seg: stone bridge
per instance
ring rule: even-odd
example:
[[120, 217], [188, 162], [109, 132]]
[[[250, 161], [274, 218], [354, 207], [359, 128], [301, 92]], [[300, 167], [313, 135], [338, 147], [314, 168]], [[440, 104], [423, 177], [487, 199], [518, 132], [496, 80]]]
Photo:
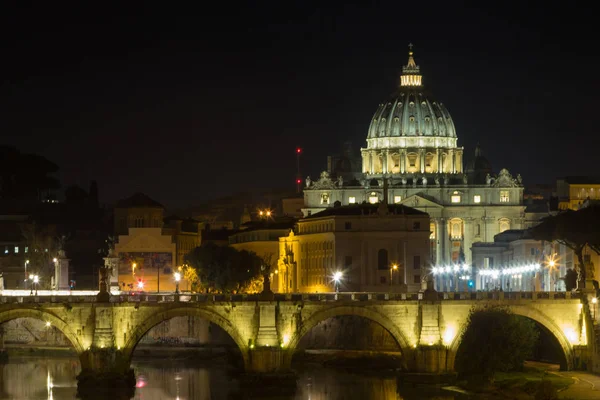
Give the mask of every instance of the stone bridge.
[[96, 296], [46, 296], [0, 297], [0, 323], [19, 318], [35, 318], [52, 324], [66, 336], [79, 355], [83, 369], [93, 370], [111, 368], [111, 364], [119, 361], [128, 368], [134, 350], [144, 335], [154, 326], [173, 317], [186, 316], [201, 317], [219, 326], [230, 335], [239, 348], [247, 371], [256, 372], [284, 371], [290, 367], [292, 356], [302, 337], [320, 322], [332, 317], [349, 315], [362, 317], [378, 323], [390, 333], [398, 344], [407, 370], [438, 373], [452, 371], [461, 336], [471, 309], [493, 305], [506, 305], [513, 313], [535, 321], [553, 335], [562, 350], [565, 369], [582, 368], [597, 369], [598, 352], [593, 323], [586, 295], [560, 292], [516, 292], [442, 293], [432, 292], [423, 297], [423, 293], [405, 294], [357, 293], [322, 294], [277, 294], [266, 300], [259, 295], [113, 295], [108, 302], [98, 302]]

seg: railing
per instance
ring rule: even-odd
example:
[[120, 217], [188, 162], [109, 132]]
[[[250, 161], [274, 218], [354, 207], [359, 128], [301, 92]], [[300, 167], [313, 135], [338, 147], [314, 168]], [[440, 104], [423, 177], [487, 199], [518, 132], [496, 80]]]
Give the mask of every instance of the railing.
[[[178, 295], [171, 293], [162, 294], [158, 293], [144, 293], [140, 294], [113, 294], [110, 298], [110, 303], [170, 303], [174, 302], [191, 303], [206, 303], [225, 302], [229, 303], [242, 302], [254, 302], [263, 300], [260, 294], [187, 294], [183, 293]], [[274, 294], [273, 300], [287, 302], [328, 302], [407, 301], [416, 301], [423, 300], [423, 293], [393, 293], [343, 292], [338, 293], [296, 293]], [[563, 292], [437, 292], [435, 298], [440, 301], [499, 300], [557, 300], [580, 299], [581, 293]], [[84, 295], [56, 296], [0, 296], [0, 304], [28, 304], [51, 303], [96, 303], [96, 296]]]

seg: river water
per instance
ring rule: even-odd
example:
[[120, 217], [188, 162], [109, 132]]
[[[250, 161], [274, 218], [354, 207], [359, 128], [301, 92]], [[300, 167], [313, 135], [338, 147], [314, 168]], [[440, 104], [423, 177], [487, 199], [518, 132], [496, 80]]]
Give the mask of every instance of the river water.
[[[141, 400], [219, 400], [244, 399], [245, 390], [240, 389], [238, 379], [227, 365], [214, 363], [210, 365], [194, 366], [183, 366], [180, 361], [163, 359], [141, 359], [133, 361], [132, 365], [136, 372], [137, 380], [135, 395], [132, 399]], [[370, 374], [351, 374], [313, 364], [306, 364], [298, 367], [298, 384], [295, 393], [283, 396], [265, 397], [274, 400], [343, 400], [432, 399], [457, 400], [462, 398], [453, 393], [430, 386], [417, 386], [399, 383], [395, 377], [383, 377]], [[13, 356], [8, 363], [0, 366], [0, 399], [29, 400], [50, 399], [54, 400], [75, 399], [77, 391], [76, 375], [81, 371], [78, 358], [58, 357], [21, 357]]]

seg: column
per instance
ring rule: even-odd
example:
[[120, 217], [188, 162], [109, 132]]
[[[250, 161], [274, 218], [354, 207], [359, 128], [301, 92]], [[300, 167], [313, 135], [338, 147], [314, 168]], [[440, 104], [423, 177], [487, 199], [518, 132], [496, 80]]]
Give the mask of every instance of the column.
[[420, 170], [421, 174], [425, 172], [425, 149], [419, 149]]
[[434, 171], [434, 172], [439, 173], [441, 172], [441, 156], [440, 149], [438, 148], [436, 148], [436, 165]]
[[451, 173], [456, 173], [455, 164], [455, 151], [453, 150], [449, 150], [449, 154], [451, 165], [450, 164], [450, 169]]
[[441, 239], [442, 223], [440, 222], [440, 218], [434, 218], [434, 222], [436, 231], [435, 233], [436, 247], [436, 253], [435, 260], [436, 264], [441, 265], [442, 255], [442, 244]]
[[388, 151], [387, 149], [382, 152], [382, 171], [385, 175], [388, 171], [389, 157], [389, 149]]
[[372, 174], [374, 173], [374, 163], [375, 151], [372, 150], [370, 153], [370, 160], [369, 173]]
[[406, 155], [406, 151], [407, 150], [404, 149], [400, 150], [399, 158], [400, 168], [400, 173], [404, 174], [405, 172]]

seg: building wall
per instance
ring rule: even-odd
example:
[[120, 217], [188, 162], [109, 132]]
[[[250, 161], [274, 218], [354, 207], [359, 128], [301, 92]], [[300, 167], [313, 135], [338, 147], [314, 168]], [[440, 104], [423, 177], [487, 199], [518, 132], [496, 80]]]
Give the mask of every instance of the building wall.
[[114, 231], [116, 235], [127, 235], [127, 228], [163, 228], [164, 209], [156, 207], [132, 207], [130, 208], [115, 208], [114, 213]]
[[[508, 229], [520, 229], [524, 227], [525, 217], [523, 202], [523, 187], [460, 186], [454, 185], [450, 187], [422, 186], [403, 185], [405, 186], [388, 188], [388, 204], [400, 203], [427, 213], [431, 216], [435, 240], [432, 256], [435, 263], [439, 264], [456, 263], [462, 247], [466, 263], [470, 264], [472, 261], [470, 249], [473, 243], [491, 241], [496, 234]], [[341, 188], [305, 190], [305, 216], [312, 215], [331, 206], [338, 200], [343, 205], [366, 202], [377, 203], [383, 200], [383, 187], [362, 188]], [[453, 235], [452, 225], [459, 224], [458, 235]], [[453, 202], [453, 196], [459, 196], [460, 202]]]
[[[371, 215], [369, 216], [335, 216], [301, 220], [298, 224], [298, 234], [291, 233], [286, 237], [280, 239], [278, 270], [279, 286], [282, 292], [330, 292], [335, 290], [333, 276], [336, 271], [342, 272], [343, 277], [340, 283], [340, 291], [398, 291], [406, 289], [405, 282], [410, 291], [420, 290], [423, 271], [430, 263], [429, 217], [425, 216], [409, 216], [391, 215], [387, 216]], [[392, 281], [390, 285], [390, 269], [393, 264], [398, 264], [398, 269], [392, 271]]]
[[[172, 240], [171, 235], [162, 235], [162, 228], [129, 228], [129, 235], [120, 235], [114, 251], [119, 259], [119, 272], [118, 279], [121, 290], [128, 290], [130, 287], [137, 291], [139, 279], [144, 283], [143, 290], [148, 292], [163, 291], [175, 291], [175, 283], [173, 277], [173, 272], [176, 267], [177, 253], [176, 245]], [[137, 264], [135, 269], [133, 263]]]

